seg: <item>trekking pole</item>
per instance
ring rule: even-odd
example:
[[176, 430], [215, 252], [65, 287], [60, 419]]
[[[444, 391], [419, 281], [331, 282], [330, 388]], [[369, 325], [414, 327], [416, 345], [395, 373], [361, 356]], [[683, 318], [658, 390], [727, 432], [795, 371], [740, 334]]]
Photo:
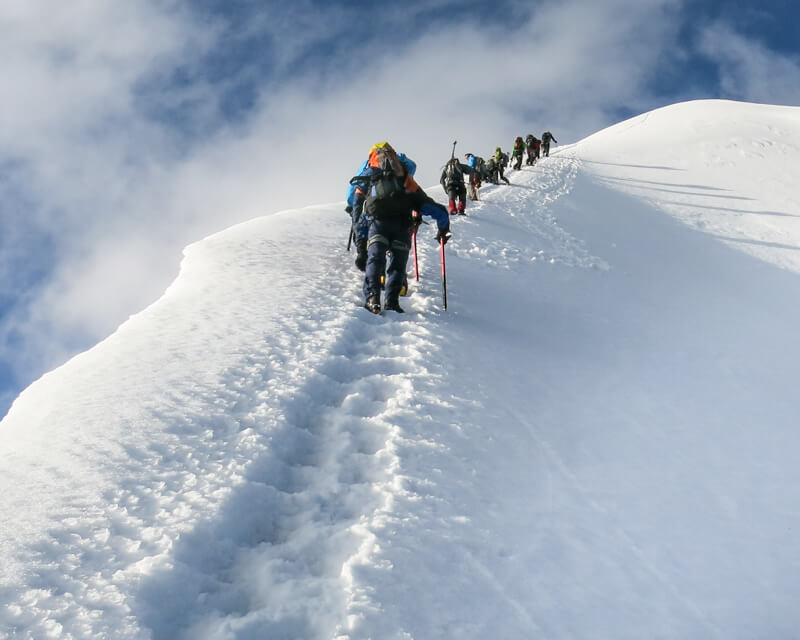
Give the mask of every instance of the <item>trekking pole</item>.
[[445, 252], [444, 247], [445, 245], [443, 240], [440, 240], [441, 268], [442, 278], [443, 306], [444, 310], [447, 310], [447, 296], [446, 275]]
[[[418, 226], [416, 223], [413, 228], [412, 238], [412, 242], [414, 261], [415, 280], [419, 282], [418, 254], [417, 256], [417, 232]], [[413, 218], [417, 218], [419, 214], [415, 212]]]
[[347, 247], [347, 251], [349, 252], [351, 247], [352, 241], [355, 235], [356, 231], [355, 220], [353, 217], [352, 212], [348, 212], [351, 218], [351, 225], [349, 229], [349, 233]]
[[451, 160], [455, 158], [455, 149], [457, 142], [457, 140], [453, 142], [453, 149], [451, 155]]

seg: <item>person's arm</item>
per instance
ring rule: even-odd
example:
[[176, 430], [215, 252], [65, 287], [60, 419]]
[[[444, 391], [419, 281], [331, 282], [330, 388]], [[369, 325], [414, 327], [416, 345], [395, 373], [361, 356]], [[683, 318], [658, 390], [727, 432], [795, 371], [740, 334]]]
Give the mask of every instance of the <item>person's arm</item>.
[[451, 236], [450, 229], [450, 221], [447, 209], [442, 205], [427, 197], [427, 200], [417, 209], [421, 215], [431, 217], [437, 222], [437, 230], [436, 239], [442, 243], [446, 243]]
[[420, 186], [417, 190], [410, 194], [413, 200], [413, 209], [417, 211], [424, 216], [430, 217], [435, 220], [440, 231], [443, 229], [449, 230], [449, 214], [446, 208], [425, 193]]

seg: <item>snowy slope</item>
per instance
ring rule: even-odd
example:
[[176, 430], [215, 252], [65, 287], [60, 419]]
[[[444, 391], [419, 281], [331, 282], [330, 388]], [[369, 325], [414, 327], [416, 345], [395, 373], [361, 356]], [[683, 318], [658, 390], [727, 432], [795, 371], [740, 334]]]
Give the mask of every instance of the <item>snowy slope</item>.
[[422, 278], [405, 302], [408, 314], [373, 317], [361, 308], [360, 279], [344, 249], [347, 220], [340, 203], [278, 213], [228, 229], [188, 248], [180, 276], [159, 302], [129, 320], [110, 338], [41, 379], [22, 394], [0, 426], [0, 553], [0, 638], [248, 639], [253, 638], [791, 638], [799, 632], [800, 569], [797, 375], [799, 200], [789, 172], [800, 158], [800, 108], [699, 101], [656, 110], [561, 149], [535, 167], [511, 174], [512, 187], [486, 187], [447, 245], [449, 310], [441, 310], [438, 253], [429, 227], [419, 235]]
[[623, 190], [665, 210], [694, 228], [709, 233], [758, 257], [788, 269], [800, 271], [797, 239], [800, 235], [800, 213], [797, 209], [797, 159], [800, 152], [800, 119], [796, 108], [758, 105], [717, 100], [684, 103], [659, 109], [628, 120], [587, 138], [578, 145], [578, 153], [588, 171], [602, 178], [604, 184]]

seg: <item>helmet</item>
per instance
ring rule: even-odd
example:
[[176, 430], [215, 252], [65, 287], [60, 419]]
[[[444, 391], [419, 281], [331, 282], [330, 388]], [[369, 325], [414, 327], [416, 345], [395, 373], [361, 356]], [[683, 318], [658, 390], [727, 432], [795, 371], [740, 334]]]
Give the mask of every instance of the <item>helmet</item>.
[[502, 152], [502, 150], [500, 146], [499, 146], [497, 147], [496, 147], [495, 151], [498, 152]]
[[384, 141], [375, 144], [371, 147], [370, 152], [380, 148], [386, 148], [387, 150], [394, 151], [392, 147], [388, 142]]

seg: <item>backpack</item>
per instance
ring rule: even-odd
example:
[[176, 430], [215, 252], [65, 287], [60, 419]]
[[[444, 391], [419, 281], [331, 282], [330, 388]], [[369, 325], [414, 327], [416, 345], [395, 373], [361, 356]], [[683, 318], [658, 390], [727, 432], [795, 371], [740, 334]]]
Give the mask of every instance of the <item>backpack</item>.
[[476, 171], [479, 176], [483, 175], [484, 168], [485, 166], [485, 162], [483, 158], [475, 156], [475, 162], [474, 167]]
[[405, 155], [404, 153], [397, 154], [398, 158], [405, 168], [408, 174], [413, 177], [415, 175], [416, 167], [416, 163]]
[[410, 210], [404, 197], [406, 190], [407, 169], [392, 148], [388, 143], [378, 143], [371, 150], [365, 175], [356, 176], [351, 180], [351, 184], [355, 184], [365, 193], [364, 210], [369, 216], [378, 219], [383, 219], [403, 215], [410, 215]]
[[404, 178], [397, 173], [404, 174], [406, 170], [394, 150], [387, 144], [383, 143], [374, 147], [369, 160], [369, 167], [373, 168], [373, 173], [368, 176], [369, 182], [366, 194], [367, 201], [377, 201], [392, 198], [404, 191]]
[[525, 141], [526, 141], [526, 145], [529, 147], [533, 146], [534, 141], [536, 140], [535, 136], [532, 135], [534, 134], [528, 134]]
[[447, 185], [455, 184], [453, 185], [463, 184], [463, 173], [458, 160], [456, 159], [451, 159], [448, 163], [445, 169], [445, 181]]

